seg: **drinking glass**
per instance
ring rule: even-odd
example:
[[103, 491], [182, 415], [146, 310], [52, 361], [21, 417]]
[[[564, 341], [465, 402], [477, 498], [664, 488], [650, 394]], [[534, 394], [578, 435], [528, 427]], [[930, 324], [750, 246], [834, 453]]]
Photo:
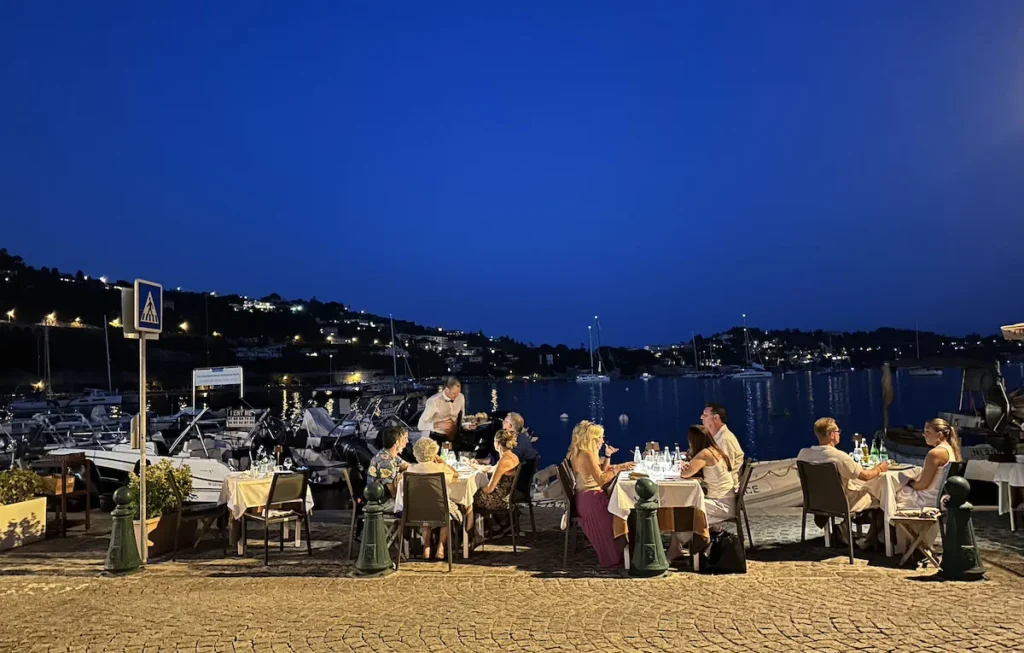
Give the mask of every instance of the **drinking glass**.
[[283, 461], [283, 465], [286, 472], [290, 472], [294, 465], [294, 460], [290, 457], [286, 457]]

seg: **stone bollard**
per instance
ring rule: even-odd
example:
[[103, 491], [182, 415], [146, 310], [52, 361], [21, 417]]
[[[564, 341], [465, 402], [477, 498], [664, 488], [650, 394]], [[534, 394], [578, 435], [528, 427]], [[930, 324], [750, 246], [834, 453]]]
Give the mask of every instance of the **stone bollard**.
[[132, 510], [128, 507], [131, 501], [130, 493], [127, 487], [121, 487], [114, 492], [113, 499], [116, 506], [112, 513], [112, 519], [111, 537], [104, 568], [108, 574], [123, 574], [135, 572], [142, 568], [142, 562], [138, 549], [133, 522], [135, 516]]
[[629, 575], [637, 577], [653, 577], [665, 574], [669, 567], [662, 541], [657, 514], [658, 504], [654, 499], [657, 493], [657, 485], [648, 478], [642, 478], [636, 481], [635, 490], [638, 500], [635, 506], [636, 514], [635, 543], [631, 560]]
[[967, 581], [984, 580], [986, 571], [982, 564], [981, 557], [974, 535], [971, 513], [973, 506], [966, 501], [971, 486], [964, 477], [954, 476], [947, 479], [943, 492], [949, 496], [945, 521], [945, 527], [942, 533], [943, 553], [939, 570], [937, 576], [946, 580]]
[[364, 528], [358, 557], [353, 575], [362, 577], [386, 575], [394, 571], [394, 566], [391, 558], [387, 540], [387, 533], [383, 518], [384, 508], [381, 504], [385, 494], [385, 488], [378, 482], [374, 481], [367, 485], [364, 491], [364, 496], [366, 503], [364, 510]]

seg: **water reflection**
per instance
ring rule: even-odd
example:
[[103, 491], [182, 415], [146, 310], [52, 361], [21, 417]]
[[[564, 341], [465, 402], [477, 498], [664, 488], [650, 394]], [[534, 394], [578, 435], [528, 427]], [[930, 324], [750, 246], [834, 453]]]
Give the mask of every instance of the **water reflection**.
[[590, 421], [599, 424], [604, 424], [604, 389], [603, 384], [599, 383], [588, 384], [590, 387], [590, 400], [589, 404], [590, 412]]

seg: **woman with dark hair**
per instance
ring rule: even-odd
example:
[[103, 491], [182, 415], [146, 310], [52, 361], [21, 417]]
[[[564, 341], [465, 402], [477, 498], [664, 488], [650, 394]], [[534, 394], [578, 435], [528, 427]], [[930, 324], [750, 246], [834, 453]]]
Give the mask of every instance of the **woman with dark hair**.
[[[735, 517], [736, 501], [736, 485], [730, 459], [719, 447], [711, 436], [707, 428], [701, 425], [689, 426], [687, 434], [689, 443], [690, 461], [683, 466], [681, 476], [687, 480], [702, 472], [707, 489], [705, 499], [705, 516], [709, 526]], [[687, 538], [674, 534], [668, 554], [670, 560], [679, 557], [683, 554], [682, 546]]]

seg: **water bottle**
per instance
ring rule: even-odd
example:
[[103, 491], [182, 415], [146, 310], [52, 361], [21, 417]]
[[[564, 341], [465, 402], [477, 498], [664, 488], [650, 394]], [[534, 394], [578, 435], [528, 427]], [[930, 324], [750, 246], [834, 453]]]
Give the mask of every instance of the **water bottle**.
[[880, 461], [888, 461], [889, 459], [888, 455], [883, 438], [880, 442], [879, 449], [879, 457]]
[[872, 465], [879, 463], [879, 451], [877, 443], [877, 438], [872, 440], [870, 452], [870, 456], [869, 460]]
[[640, 464], [643, 460], [641, 452], [638, 446], [634, 450], [633, 460], [635, 464]]
[[678, 443], [675, 443], [674, 446], [673, 458], [673, 462], [681, 462], [681, 451]]

